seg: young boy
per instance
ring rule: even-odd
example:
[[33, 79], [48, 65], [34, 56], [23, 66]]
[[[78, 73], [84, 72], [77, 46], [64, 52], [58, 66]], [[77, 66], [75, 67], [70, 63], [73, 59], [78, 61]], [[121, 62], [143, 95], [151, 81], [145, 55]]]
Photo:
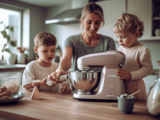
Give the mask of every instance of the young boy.
[[[37, 59], [33, 61], [30, 62], [26, 67], [23, 74], [22, 80], [22, 84], [24, 88], [29, 89], [34, 88], [32, 87], [37, 86], [39, 90], [54, 91], [59, 91], [59, 89], [61, 93], [71, 93], [71, 91], [69, 87], [69, 81], [66, 81], [60, 84], [54, 84], [56, 83], [47, 85], [48, 75], [55, 71], [58, 67], [58, 64], [51, 61], [53, 60], [55, 56], [57, 40], [56, 40], [55, 36], [48, 32], [41, 32], [37, 34], [34, 39], [34, 50], [37, 55]], [[61, 90], [60, 88], [61, 85]]]
[[126, 55], [126, 59], [123, 68], [118, 70], [117, 73], [118, 76], [120, 76], [120, 79], [124, 79], [124, 81], [126, 85], [126, 91], [129, 95], [130, 94], [138, 90], [140, 90], [140, 92], [135, 95], [136, 99], [141, 99], [145, 100], [147, 99], [147, 95], [145, 85], [143, 79], [145, 77], [151, 73], [153, 68], [149, 49], [145, 47], [145, 46], [138, 42], [138, 38], [142, 36], [143, 35], [144, 25], [143, 27], [143, 22], [139, 20], [137, 16], [133, 15], [134, 14], [123, 13], [119, 19], [115, 22], [114, 27], [114, 33], [117, 35], [119, 44], [121, 45], [118, 50], [122, 52]]

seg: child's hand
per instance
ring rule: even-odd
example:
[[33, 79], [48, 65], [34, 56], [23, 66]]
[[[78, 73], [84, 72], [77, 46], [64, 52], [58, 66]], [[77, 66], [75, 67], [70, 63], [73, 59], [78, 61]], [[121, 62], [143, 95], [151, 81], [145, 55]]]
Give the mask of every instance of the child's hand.
[[38, 86], [36, 87], [41, 86], [45, 86], [54, 87], [56, 85], [54, 84], [51, 86], [47, 85], [46, 83], [48, 78], [47, 77], [42, 80], [37, 80], [33, 82], [32, 83], [33, 86]]
[[48, 79], [53, 80], [51, 81], [58, 83], [56, 84], [63, 83], [59, 81], [61, 75], [63, 75], [69, 73], [61, 69], [57, 69], [56, 72], [52, 72], [52, 73], [48, 75]]
[[47, 76], [46, 78], [45, 78], [41, 81], [41, 85], [50, 87], [54, 87], [56, 84], [56, 83], [51, 84], [47, 84], [48, 78]]
[[38, 86], [37, 87], [41, 85], [41, 80], [37, 80], [33, 82], [32, 83], [33, 88], [34, 86]]
[[63, 94], [70, 94], [72, 90], [67, 86], [69, 85], [63, 84], [59, 84], [61, 85], [60, 89], [60, 93]]
[[120, 79], [131, 80], [131, 73], [129, 71], [122, 69], [118, 69], [117, 74], [118, 75]]

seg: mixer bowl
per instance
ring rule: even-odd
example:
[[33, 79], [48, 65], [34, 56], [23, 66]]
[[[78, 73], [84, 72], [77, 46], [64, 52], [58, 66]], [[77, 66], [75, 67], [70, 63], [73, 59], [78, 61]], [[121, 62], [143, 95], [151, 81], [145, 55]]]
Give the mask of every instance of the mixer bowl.
[[93, 92], [98, 85], [99, 84], [98, 73], [100, 72], [90, 71], [75, 71], [68, 73], [70, 74], [70, 78], [72, 86], [75, 88], [76, 92], [80, 93], [81, 94], [86, 94], [87, 92], [89, 93]]

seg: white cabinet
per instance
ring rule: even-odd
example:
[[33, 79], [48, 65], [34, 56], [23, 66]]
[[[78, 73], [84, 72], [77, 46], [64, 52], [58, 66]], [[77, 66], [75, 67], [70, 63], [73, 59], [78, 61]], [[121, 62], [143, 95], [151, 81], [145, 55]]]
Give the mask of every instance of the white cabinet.
[[152, 0], [152, 36], [159, 37], [160, 37], [160, 0]]
[[[143, 20], [144, 25], [144, 29], [143, 36], [139, 39], [142, 40], [160, 40], [160, 36], [156, 36], [155, 38], [154, 32], [156, 27], [157, 29], [157, 19], [155, 20], [151, 18], [155, 16], [153, 15], [152, 15], [155, 8], [154, 6], [152, 6], [153, 3], [158, 1], [160, 0], [106, 0], [108, 1], [96, 2], [100, 5], [101, 5], [104, 11], [104, 13], [105, 25], [99, 30], [99, 34], [100, 33], [110, 36], [115, 40], [117, 40], [117, 38], [115, 34], [113, 32], [113, 25], [115, 21], [119, 18], [122, 13], [127, 12], [133, 14], [135, 14], [142, 22]], [[159, 26], [160, 22], [159, 24], [158, 22], [158, 26]], [[159, 6], [157, 5], [155, 6], [158, 6], [159, 9]], [[156, 26], [155, 24], [156, 22]], [[158, 21], [159, 22], [159, 19]]]
[[160, 37], [153, 37], [152, 22], [152, 0], [127, 0], [127, 12], [133, 14], [135, 14], [142, 22], [143, 20], [144, 26], [144, 33], [142, 37], [141, 36], [140, 40], [160, 40]]
[[99, 33], [110, 36], [111, 37], [115, 40], [117, 40], [117, 38], [113, 31], [113, 25], [116, 20], [120, 17], [122, 13], [126, 12], [126, 5], [125, 0], [106, 0], [108, 1], [97, 2], [97, 4], [99, 4], [103, 9], [104, 13], [105, 25], [100, 28]]

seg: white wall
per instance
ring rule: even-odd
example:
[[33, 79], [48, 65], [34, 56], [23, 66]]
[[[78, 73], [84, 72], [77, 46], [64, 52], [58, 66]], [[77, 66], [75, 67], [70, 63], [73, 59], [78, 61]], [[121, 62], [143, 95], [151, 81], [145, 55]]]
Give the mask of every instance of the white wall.
[[[125, 7], [125, 0], [119, 0], [121, 1], [114, 0], [110, 0], [112, 1], [98, 2], [96, 3], [99, 4], [100, 4], [104, 11], [104, 14], [105, 24], [99, 31], [99, 33], [104, 34], [110, 36], [114, 38], [116, 38], [116, 37], [113, 32], [112, 27], [114, 22], [119, 16], [120, 15], [126, 10]], [[56, 24], [49, 24], [45, 26], [45, 30], [51, 32], [56, 35], [58, 42], [59, 45], [62, 46], [63, 46], [63, 43], [66, 38], [71, 35], [77, 34], [83, 31], [81, 30], [80, 32], [80, 23], [76, 23], [78, 24], [70, 24], [64, 25]], [[64, 10], [66, 10], [72, 8], [72, 3], [70, 3], [66, 5], [56, 6], [58, 7], [47, 8], [45, 12], [46, 14], [46, 19], [47, 19], [51, 18], [52, 14], [57, 14]], [[114, 7], [114, 11], [113, 9]]]
[[[64, 40], [68, 37], [68, 36], [80, 33], [80, 23], [78, 23], [76, 24], [60, 25], [56, 24], [58, 25], [53, 24], [45, 25], [45, 30], [51, 32], [57, 37], [58, 43], [62, 48]], [[157, 69], [157, 61], [160, 60], [160, 53], [159, 55], [160, 49], [160, 40], [140, 40], [141, 43], [145, 45], [150, 49], [153, 65], [154, 69]], [[104, 34], [108, 35], [113, 36], [114, 39], [116, 39], [116, 37], [113, 33], [112, 27], [115, 20], [115, 16], [114, 14], [114, 19], [109, 18], [108, 19], [106, 15], [105, 19], [106, 23], [105, 26], [102, 27], [99, 32], [103, 34]], [[105, 14], [110, 15], [110, 13], [113, 13], [118, 11], [119, 13], [118, 17], [119, 16], [121, 15], [120, 13], [124, 12], [125, 8], [125, 4], [124, 0], [119, 3], [118, 6], [120, 6], [124, 8], [120, 10], [120, 7], [117, 8], [115, 4], [116, 0], [115, 1], [111, 0], [113, 1], [109, 1], [107, 5], [111, 6], [108, 8], [112, 11], [105, 11], [107, 10], [105, 7], [104, 12]], [[71, 5], [67, 4], [69, 5], [63, 6], [59, 6], [52, 8], [46, 9], [46, 18], [52, 15], [51, 14], [51, 13], [56, 14], [56, 12], [58, 13], [63, 10], [71, 8]], [[119, 45], [117, 41], [115, 42], [118, 49]], [[112, 24], [108, 24], [107, 22], [113, 22]], [[103, 2], [100, 3], [103, 4]], [[106, 4], [102, 5], [105, 6], [105, 5]], [[123, 5], [122, 3], [123, 1]]]
[[[64, 40], [69, 36], [75, 34], [80, 33], [79, 28], [80, 30], [80, 23], [76, 23], [78, 24], [61, 25], [57, 24], [49, 24], [45, 25], [45, 31], [46, 31], [50, 32], [56, 36], [57, 40], [59, 46], [63, 47]], [[49, 19], [56, 15], [65, 10], [70, 9], [72, 8], [72, 4], [71, 2], [69, 3], [64, 5], [54, 6], [56, 7], [46, 8], [45, 11], [46, 15], [45, 19]]]
[[71, 35], [77, 34], [80, 33], [80, 24], [76, 24], [66, 25], [56, 25], [50, 24], [52, 25], [47, 25], [46, 27], [46, 31], [48, 31], [55, 35], [57, 39], [57, 43], [59, 44], [56, 44], [62, 47], [60, 48], [63, 48], [63, 44], [65, 39]]

